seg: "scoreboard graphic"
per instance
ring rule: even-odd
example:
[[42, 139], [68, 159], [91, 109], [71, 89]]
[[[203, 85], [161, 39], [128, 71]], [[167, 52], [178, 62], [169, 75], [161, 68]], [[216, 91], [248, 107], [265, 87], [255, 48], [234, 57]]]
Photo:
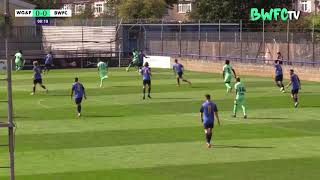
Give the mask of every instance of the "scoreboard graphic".
[[15, 12], [15, 17], [19, 18], [20, 17], [28, 17], [35, 18], [35, 25], [50, 25], [50, 18], [63, 18], [72, 17], [72, 12], [71, 10], [55, 9], [16, 9]]

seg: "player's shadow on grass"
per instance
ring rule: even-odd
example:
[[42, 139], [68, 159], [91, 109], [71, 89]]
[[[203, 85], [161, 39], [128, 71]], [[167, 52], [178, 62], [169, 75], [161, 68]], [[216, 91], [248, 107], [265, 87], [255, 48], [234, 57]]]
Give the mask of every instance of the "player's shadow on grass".
[[232, 145], [214, 145], [214, 148], [226, 148], [241, 149], [270, 149], [275, 147], [267, 146], [248, 146]]
[[182, 97], [178, 98], [180, 97], [175, 98], [173, 97], [164, 98], [166, 97], [162, 98], [152, 98], [155, 99], [160, 99], [167, 100], [171, 100], [178, 99], [176, 100], [181, 99], [191, 99], [193, 98]]
[[111, 118], [124, 117], [123, 115], [97, 115], [88, 114], [84, 115], [84, 117], [95, 118]]

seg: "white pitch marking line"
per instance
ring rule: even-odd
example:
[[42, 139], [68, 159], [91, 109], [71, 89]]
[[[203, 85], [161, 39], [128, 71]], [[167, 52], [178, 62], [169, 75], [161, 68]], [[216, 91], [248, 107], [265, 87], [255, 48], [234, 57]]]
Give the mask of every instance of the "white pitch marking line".
[[50, 108], [50, 107], [41, 103], [46, 100], [42, 99], [41, 99], [38, 101], [38, 105], [39, 105], [47, 109]]

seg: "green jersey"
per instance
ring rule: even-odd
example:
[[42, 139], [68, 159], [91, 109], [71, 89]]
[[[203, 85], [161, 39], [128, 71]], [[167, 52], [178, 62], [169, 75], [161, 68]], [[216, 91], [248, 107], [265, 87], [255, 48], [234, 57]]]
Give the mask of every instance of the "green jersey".
[[134, 51], [133, 54], [133, 61], [138, 61], [139, 59], [139, 53], [136, 51]]
[[237, 91], [236, 98], [236, 99], [243, 98], [244, 98], [246, 92], [246, 88], [245, 87], [241, 82], [237, 82], [235, 85], [236, 93]]
[[225, 64], [223, 68], [223, 71], [225, 75], [232, 75], [232, 66], [228, 64]]
[[17, 63], [22, 61], [22, 54], [19, 52], [18, 51], [15, 55], [15, 62]]
[[106, 63], [105, 63], [101, 61], [97, 64], [97, 66], [100, 72], [101, 71], [106, 71], [107, 67]]

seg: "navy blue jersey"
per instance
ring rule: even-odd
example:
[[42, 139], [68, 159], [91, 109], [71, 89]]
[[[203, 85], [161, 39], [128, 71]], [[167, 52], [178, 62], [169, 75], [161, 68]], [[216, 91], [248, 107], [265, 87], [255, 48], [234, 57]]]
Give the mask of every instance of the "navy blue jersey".
[[218, 110], [216, 104], [210, 101], [207, 101], [203, 103], [201, 107], [200, 112], [203, 113], [203, 123], [205, 124], [209, 124], [214, 122], [214, 113], [219, 111]]

